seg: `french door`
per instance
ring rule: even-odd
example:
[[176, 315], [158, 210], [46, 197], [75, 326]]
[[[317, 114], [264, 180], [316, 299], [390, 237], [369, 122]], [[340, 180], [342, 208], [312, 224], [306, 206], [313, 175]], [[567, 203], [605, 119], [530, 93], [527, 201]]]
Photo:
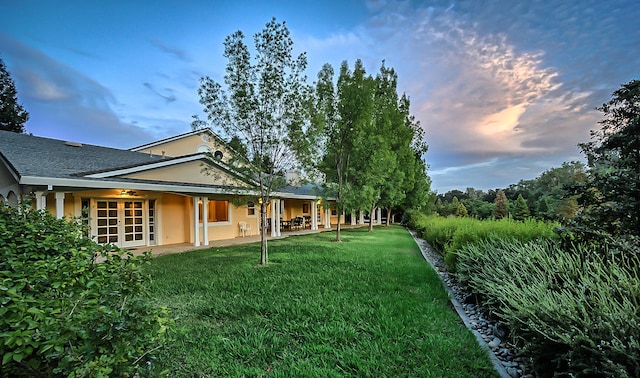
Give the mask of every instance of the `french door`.
[[147, 219], [145, 215], [146, 204], [147, 200], [140, 200], [118, 199], [108, 200], [95, 200], [95, 207], [96, 211], [95, 218], [95, 228], [98, 243], [105, 244], [107, 243], [116, 245], [124, 248], [142, 246], [146, 245], [146, 229], [148, 228]]

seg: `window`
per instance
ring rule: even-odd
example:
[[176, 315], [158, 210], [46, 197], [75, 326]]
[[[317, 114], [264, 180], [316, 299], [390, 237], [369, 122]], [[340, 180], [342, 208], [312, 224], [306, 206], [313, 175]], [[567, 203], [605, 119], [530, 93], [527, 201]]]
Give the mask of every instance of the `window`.
[[304, 203], [302, 206], [302, 210], [303, 214], [309, 214], [310, 212], [310, 208], [308, 203]]
[[149, 231], [148, 229], [149, 240], [149, 244], [156, 244], [155, 235], [156, 237], [155, 228], [155, 216], [156, 212], [155, 205], [155, 199], [154, 201], [153, 199], [148, 201], [148, 223]]
[[217, 150], [216, 150], [214, 154], [214, 157], [217, 159], [222, 159], [223, 157], [223, 153], [221, 151]]
[[[208, 200], [208, 222], [229, 222], [229, 211], [228, 213], [229, 205], [229, 201], [223, 200]], [[199, 205], [199, 219], [202, 223], [203, 215], [203, 205], [201, 202]]]
[[337, 216], [337, 209], [336, 205], [332, 205], [331, 208], [331, 215], [333, 216]]
[[253, 201], [249, 201], [247, 204], [247, 215], [250, 216], [254, 216], [256, 213], [255, 204]]

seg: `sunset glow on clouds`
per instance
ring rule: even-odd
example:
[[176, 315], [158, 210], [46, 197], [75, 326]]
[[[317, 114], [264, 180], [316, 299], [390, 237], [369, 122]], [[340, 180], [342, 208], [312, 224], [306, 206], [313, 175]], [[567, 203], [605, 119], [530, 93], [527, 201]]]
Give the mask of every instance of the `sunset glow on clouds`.
[[331, 63], [336, 71], [344, 59], [352, 66], [356, 59], [362, 59], [368, 72], [375, 75], [383, 61], [399, 73], [399, 89], [411, 98], [412, 112], [425, 128], [429, 152], [425, 155], [434, 189], [497, 188], [538, 176], [542, 171], [582, 157], [576, 145], [589, 140], [589, 130], [597, 127], [600, 114], [592, 109], [604, 103], [621, 84], [640, 77], [640, 28], [636, 27], [640, 12], [634, 1], [526, 2], [500, 1], [377, 1], [318, 2], [308, 3], [299, 1], [212, 3], [189, 1], [177, 3], [138, 2], [109, 4], [35, 1], [0, 4], [0, 54], [15, 80], [21, 102], [32, 115], [26, 130], [36, 135], [125, 148], [188, 131], [192, 115], [202, 112], [197, 97], [198, 78], [207, 75], [219, 80], [225, 72], [222, 46], [225, 36], [239, 29], [244, 30], [248, 43], [272, 16], [287, 22], [298, 52], [306, 51], [309, 61], [308, 78], [311, 83], [324, 63]]

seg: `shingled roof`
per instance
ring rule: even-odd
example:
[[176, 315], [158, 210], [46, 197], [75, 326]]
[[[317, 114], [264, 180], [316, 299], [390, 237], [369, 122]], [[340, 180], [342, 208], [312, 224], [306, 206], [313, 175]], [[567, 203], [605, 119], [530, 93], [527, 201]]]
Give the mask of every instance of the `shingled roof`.
[[[72, 142], [5, 131], [0, 130], [0, 163], [4, 162], [8, 167], [19, 179], [27, 177], [42, 179], [79, 179], [88, 182], [109, 182], [113, 184], [114, 180], [131, 184], [171, 185], [180, 191], [179, 187], [189, 187], [193, 192], [208, 188], [217, 192], [229, 191], [239, 189], [223, 185], [210, 185], [191, 183], [173, 182], [116, 177], [101, 176], [96, 173], [124, 170], [139, 167], [144, 169], [145, 165], [164, 162], [171, 164], [172, 161], [179, 162], [188, 158], [198, 158], [199, 154], [168, 158], [162, 156], [133, 151]], [[277, 191], [277, 195], [287, 195], [295, 197], [313, 197], [318, 195], [316, 186], [307, 184], [299, 187], [288, 186]], [[210, 162], [223, 170], [233, 174], [223, 163]]]
[[32, 176], [58, 178], [76, 178], [86, 172], [104, 171], [114, 169], [130, 167], [159, 161], [163, 158], [158, 155], [152, 155], [131, 151], [65, 141], [5, 131], [0, 131], [0, 154], [19, 177], [26, 176]]

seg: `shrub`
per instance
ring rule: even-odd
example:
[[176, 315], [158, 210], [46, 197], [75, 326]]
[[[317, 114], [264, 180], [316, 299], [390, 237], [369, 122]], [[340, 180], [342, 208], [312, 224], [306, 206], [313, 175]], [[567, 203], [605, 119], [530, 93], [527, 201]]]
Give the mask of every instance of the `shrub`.
[[606, 260], [592, 248], [576, 246], [569, 250], [562, 250], [559, 242], [550, 240], [525, 242], [512, 239], [494, 239], [466, 245], [458, 251], [457, 278], [485, 299], [484, 305], [511, 327], [511, 336], [533, 357], [537, 376], [595, 376], [640, 377], [640, 280], [637, 257], [627, 257], [623, 260]]
[[[35, 211], [24, 205], [14, 209], [0, 204], [0, 293], [0, 349], [2, 357], [0, 370], [4, 376], [88, 376], [97, 377], [160, 374], [152, 371], [153, 352], [164, 346], [169, 319], [164, 309], [155, 308], [150, 302], [146, 282], [149, 278], [141, 272], [142, 264], [150, 261], [150, 253], [140, 257], [109, 247], [100, 246], [85, 236], [86, 232], [78, 221], [57, 219], [45, 211]], [[98, 256], [104, 261], [96, 264]]]
[[559, 237], [554, 231], [557, 225], [553, 223], [529, 219], [522, 222], [518, 222], [508, 219], [483, 221], [471, 218], [446, 218], [435, 216], [416, 215], [412, 214], [411, 220], [407, 223], [409, 227], [417, 231], [427, 242], [444, 256], [448, 269], [453, 272], [456, 268], [457, 251], [465, 245], [495, 238], [506, 238], [524, 241], [539, 239], [555, 239]]

